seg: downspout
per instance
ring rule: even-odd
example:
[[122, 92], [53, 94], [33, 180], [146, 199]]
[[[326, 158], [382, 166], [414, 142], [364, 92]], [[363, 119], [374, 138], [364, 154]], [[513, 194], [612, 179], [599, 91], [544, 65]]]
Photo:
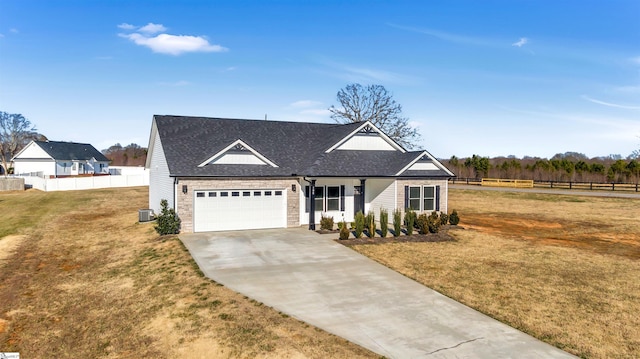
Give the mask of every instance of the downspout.
[[317, 180], [313, 179], [310, 181], [305, 178], [307, 177], [303, 177], [303, 180], [309, 183], [310, 184], [309, 197], [310, 195], [309, 214], [309, 225], [308, 229], [311, 230], [315, 230], [315, 185], [316, 181]]

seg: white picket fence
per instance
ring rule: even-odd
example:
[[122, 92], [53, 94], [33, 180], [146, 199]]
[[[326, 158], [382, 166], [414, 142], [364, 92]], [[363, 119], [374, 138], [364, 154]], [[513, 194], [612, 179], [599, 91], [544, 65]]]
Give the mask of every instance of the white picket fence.
[[145, 171], [139, 174], [98, 176], [86, 177], [52, 178], [51, 179], [31, 176], [25, 176], [25, 185], [43, 191], [56, 191], [83, 190], [105, 188], [130, 187], [139, 186], [149, 186], [149, 172]]

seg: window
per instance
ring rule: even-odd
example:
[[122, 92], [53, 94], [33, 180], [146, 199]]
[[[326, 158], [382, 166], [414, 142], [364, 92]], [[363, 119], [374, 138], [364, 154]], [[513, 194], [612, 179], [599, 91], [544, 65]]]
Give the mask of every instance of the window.
[[421, 198], [421, 188], [419, 187], [409, 187], [409, 206], [412, 210], [419, 211], [421, 210], [420, 206]]
[[320, 186], [316, 186], [318, 187], [315, 187], [315, 211], [324, 211], [324, 187]]
[[210, 197], [216, 197], [217, 193], [215, 192], [209, 192], [208, 195]]
[[278, 196], [282, 196], [282, 191], [275, 191], [275, 195]]
[[440, 210], [439, 197], [440, 186], [405, 186], [405, 207], [410, 208], [415, 211], [422, 211], [427, 212]]
[[272, 191], [265, 191], [265, 196], [271, 196], [272, 195]]
[[435, 209], [435, 187], [431, 186], [426, 186], [424, 187], [423, 188], [423, 211], [434, 211]]
[[233, 192], [232, 193], [233, 198], [234, 197], [238, 197], [239, 196], [239, 192], [235, 191]]
[[243, 194], [243, 196], [250, 196], [251, 192], [249, 191], [244, 191]]
[[228, 197], [228, 192], [221, 192], [220, 195], [222, 197]]
[[[344, 211], [345, 202], [344, 193], [344, 185], [340, 186], [315, 186], [315, 212], [338, 211]], [[305, 186], [305, 212], [308, 213], [310, 209], [310, 186]]]
[[198, 192], [196, 193], [197, 197], [205, 197], [205, 193], [203, 192]]
[[336, 211], [340, 210], [340, 187], [338, 186], [331, 186], [327, 187], [327, 206], [326, 211]]
[[261, 196], [261, 191], [254, 191], [254, 195], [255, 197], [260, 196]]

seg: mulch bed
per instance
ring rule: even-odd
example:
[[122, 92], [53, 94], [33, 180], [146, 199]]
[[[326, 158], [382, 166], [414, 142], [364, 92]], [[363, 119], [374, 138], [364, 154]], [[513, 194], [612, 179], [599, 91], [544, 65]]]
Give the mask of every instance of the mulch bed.
[[[369, 244], [400, 243], [398, 242], [439, 242], [456, 241], [456, 239], [449, 234], [449, 231], [465, 229], [463, 227], [446, 225], [448, 226], [441, 227], [439, 233], [430, 233], [425, 235], [415, 232], [411, 235], [407, 235], [403, 232], [400, 236], [394, 238], [390, 231], [387, 237], [381, 238], [379, 230], [377, 234], [374, 238], [368, 238], [366, 230], [361, 238], [353, 238], [353, 232], [351, 237], [347, 240], [339, 240], [338, 238], [334, 239], [338, 243], [348, 246], [354, 245]], [[339, 231], [318, 230], [317, 232], [321, 234], [326, 234], [335, 233], [337, 238], [339, 236]]]

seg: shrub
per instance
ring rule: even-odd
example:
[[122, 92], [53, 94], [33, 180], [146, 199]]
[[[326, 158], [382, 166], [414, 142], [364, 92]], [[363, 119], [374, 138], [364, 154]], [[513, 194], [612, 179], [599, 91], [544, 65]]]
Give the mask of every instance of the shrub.
[[366, 223], [369, 237], [372, 238], [375, 236], [376, 231], [375, 214], [371, 211], [369, 211], [366, 217]]
[[429, 227], [430, 229], [429, 222], [429, 218], [425, 213], [418, 215], [416, 220], [416, 224], [419, 230], [419, 233], [425, 235], [429, 233]]
[[405, 223], [407, 234], [408, 235], [412, 235], [413, 233], [414, 226], [416, 221], [416, 214], [412, 209], [408, 208], [406, 211], [405, 216]]
[[386, 209], [382, 208], [381, 210], [380, 208], [380, 221], [381, 237], [386, 237], [388, 232], [388, 212]]
[[334, 222], [334, 220], [332, 216], [324, 216], [324, 214], [321, 214], [320, 227], [323, 230], [333, 230]]
[[439, 216], [438, 212], [434, 211], [428, 216], [428, 229], [430, 233], [438, 233], [441, 225], [441, 220]]
[[354, 233], [356, 238], [361, 238], [364, 230], [365, 224], [365, 217], [362, 211], [358, 211], [358, 212], [355, 217], [355, 225], [354, 229], [355, 233]]
[[156, 218], [156, 226], [153, 227], [160, 235], [177, 234], [180, 232], [181, 221], [174, 210], [174, 209], [168, 207], [168, 202], [166, 199], [162, 199], [160, 203], [161, 205], [161, 211], [160, 215]]
[[459, 224], [460, 219], [456, 210], [453, 210], [450, 216], [449, 217], [449, 222], [450, 224], [455, 226]]
[[402, 213], [399, 209], [395, 209], [393, 212], [393, 221], [394, 233], [394, 237], [398, 237], [400, 235], [402, 222]]
[[443, 212], [444, 213], [440, 213], [440, 224], [443, 226], [448, 224], [449, 218], [448, 214]]
[[339, 223], [338, 224], [339, 229], [340, 227], [339, 238], [341, 240], [346, 240], [349, 238], [350, 232], [345, 222], [344, 221]]

